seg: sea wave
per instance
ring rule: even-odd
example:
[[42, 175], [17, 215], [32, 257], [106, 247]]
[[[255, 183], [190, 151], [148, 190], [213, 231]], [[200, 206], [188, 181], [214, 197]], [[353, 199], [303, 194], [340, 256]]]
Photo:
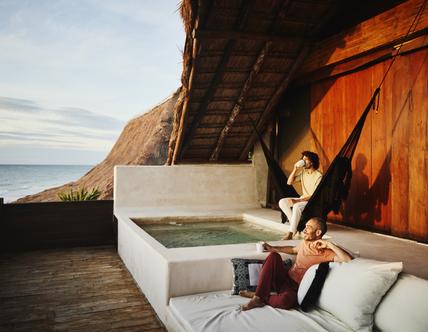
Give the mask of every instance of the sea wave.
[[0, 197], [3, 197], [5, 202], [11, 202], [25, 196], [35, 194], [49, 188], [56, 187], [71, 181], [75, 181], [86, 173], [92, 166], [66, 166], [62, 165], [58, 166], [54, 165], [0, 165]]

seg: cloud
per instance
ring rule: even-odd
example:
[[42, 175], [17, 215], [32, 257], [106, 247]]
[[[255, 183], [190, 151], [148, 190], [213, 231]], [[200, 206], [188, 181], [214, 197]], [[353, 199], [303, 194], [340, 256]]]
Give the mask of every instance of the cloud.
[[94, 128], [108, 130], [117, 130], [122, 128], [123, 122], [119, 120], [109, 116], [97, 114], [83, 109], [77, 108], [68, 107], [55, 110], [51, 111], [51, 113], [55, 118], [55, 119], [48, 121], [55, 124], [65, 124], [83, 127], [88, 128]]
[[84, 109], [69, 107], [64, 107], [56, 109], [52, 109], [46, 108], [34, 101], [30, 100], [5, 97], [0, 97], [0, 118], [2, 118], [0, 125], [0, 146], [6, 146], [13, 145], [17, 147], [30, 145], [47, 148], [77, 149], [99, 151], [108, 151], [114, 143], [118, 136], [124, 124], [122, 121], [109, 116], [98, 114]]
[[[4, 96], [0, 100], [0, 159], [7, 162], [8, 156], [21, 162], [29, 150], [36, 146], [63, 147], [60, 151], [67, 151], [74, 147], [88, 151], [108, 151], [119, 134], [124, 122], [150, 109], [164, 99], [179, 87], [182, 68], [182, 55], [180, 51], [183, 47], [185, 36], [181, 20], [177, 11], [179, 0], [142, 1], [138, 0], [76, 0], [72, 1], [30, 0], [0, 0], [0, 93]], [[18, 148], [22, 153], [22, 157], [13, 157]]]
[[52, 1], [45, 0], [35, 1], [24, 1], [2, 0], [0, 6], [0, 91], [4, 95], [43, 101], [52, 105], [72, 105], [82, 109], [88, 109], [119, 117], [126, 120], [164, 99], [180, 85], [182, 55], [179, 50], [183, 45], [185, 38], [180, 17], [176, 11], [179, 1], [101, 0]]
[[30, 100], [24, 99], [13, 98], [3, 97], [0, 96], [0, 110], [12, 110], [18, 112], [23, 112], [27, 113], [28, 112], [32, 113], [40, 111], [40, 109], [37, 105], [37, 104]]

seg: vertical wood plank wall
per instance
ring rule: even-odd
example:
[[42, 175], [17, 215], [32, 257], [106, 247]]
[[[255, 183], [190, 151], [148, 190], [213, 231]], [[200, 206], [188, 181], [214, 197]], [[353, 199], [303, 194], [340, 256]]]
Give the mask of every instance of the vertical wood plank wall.
[[[343, 210], [337, 221], [346, 224], [376, 230], [404, 238], [428, 242], [428, 82], [428, 50], [425, 49], [398, 57], [382, 87], [378, 114], [372, 110], [368, 117], [353, 160], [353, 179], [349, 197]], [[319, 145], [313, 145], [320, 155], [325, 169], [341, 147], [383, 76], [391, 59], [363, 70], [334, 79], [329, 79], [314, 83], [310, 87], [311, 110], [310, 121], [314, 141], [320, 141]]]

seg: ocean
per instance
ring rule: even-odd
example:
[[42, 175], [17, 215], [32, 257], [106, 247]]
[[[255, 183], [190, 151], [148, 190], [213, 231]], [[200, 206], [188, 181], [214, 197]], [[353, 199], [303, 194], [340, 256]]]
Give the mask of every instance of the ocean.
[[3, 197], [5, 203], [9, 203], [27, 195], [34, 194], [49, 188], [59, 186], [78, 179], [89, 171], [94, 166], [90, 165], [0, 165], [0, 197]]

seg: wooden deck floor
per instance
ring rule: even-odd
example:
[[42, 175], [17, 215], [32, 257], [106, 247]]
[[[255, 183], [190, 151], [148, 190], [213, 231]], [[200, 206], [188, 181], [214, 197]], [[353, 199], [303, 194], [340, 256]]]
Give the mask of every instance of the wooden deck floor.
[[118, 256], [114, 246], [94, 247], [46, 250], [0, 255], [0, 331], [138, 331], [165, 331], [149, 303], [139, 290]]

